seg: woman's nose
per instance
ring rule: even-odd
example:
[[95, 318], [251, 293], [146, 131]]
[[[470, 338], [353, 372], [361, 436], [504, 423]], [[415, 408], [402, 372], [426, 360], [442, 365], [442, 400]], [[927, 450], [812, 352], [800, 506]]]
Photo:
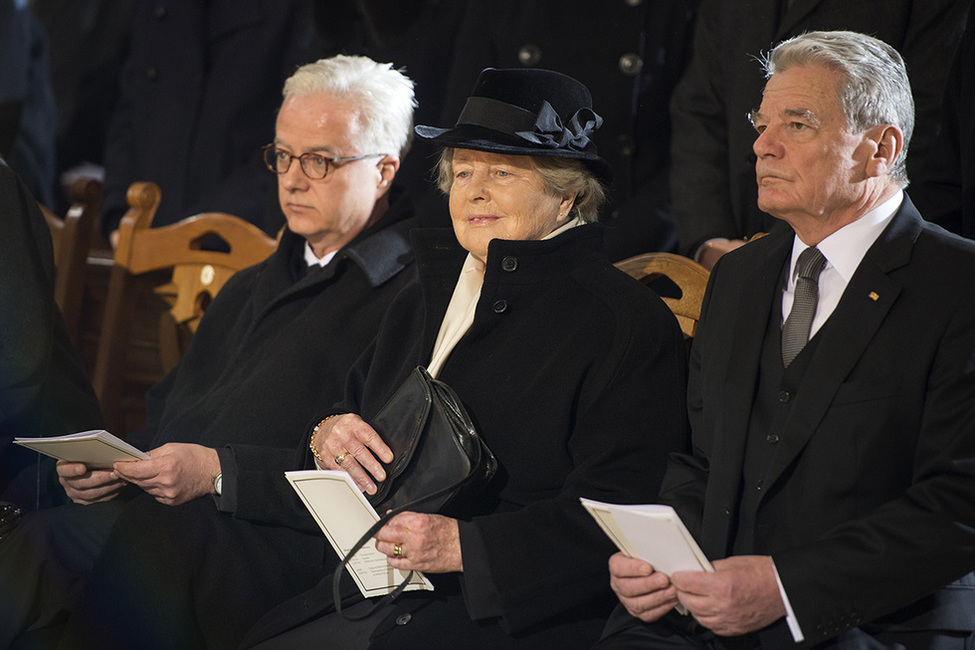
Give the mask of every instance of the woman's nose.
[[475, 201], [473, 200], [486, 199], [489, 195], [489, 191], [487, 187], [487, 178], [485, 174], [473, 173], [465, 188], [468, 200]]

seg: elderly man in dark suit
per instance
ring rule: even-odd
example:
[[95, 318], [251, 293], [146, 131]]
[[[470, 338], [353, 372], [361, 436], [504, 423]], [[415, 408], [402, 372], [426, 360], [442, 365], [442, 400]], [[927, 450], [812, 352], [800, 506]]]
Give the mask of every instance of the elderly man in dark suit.
[[[879, 40], [851, 32], [815, 32], [779, 44], [765, 64], [769, 77], [760, 108], [753, 115], [759, 207], [792, 226], [731, 252], [714, 268], [692, 357], [688, 400], [695, 453], [672, 457], [660, 499], [675, 506], [713, 562], [716, 572], [658, 574], [646, 563], [617, 554], [611, 560], [612, 585], [623, 603], [609, 623], [600, 647], [737, 648], [972, 648], [975, 622], [975, 474], [975, 283], [975, 245], [924, 222], [906, 195], [905, 154], [913, 126], [913, 105], [905, 66], [897, 52]], [[679, 602], [693, 617], [670, 613]]]
[[720, 254], [742, 243], [744, 239], [769, 229], [776, 221], [756, 204], [756, 189], [752, 173], [751, 133], [741, 116], [753, 109], [762, 84], [759, 76], [753, 74], [753, 60], [778, 42], [814, 30], [852, 30], [874, 35], [899, 50], [912, 74], [918, 122], [910, 164], [912, 176], [938, 131], [940, 103], [950, 60], [956, 48], [969, 4], [963, 0], [856, 0], [703, 0], [695, 29], [694, 50], [688, 70], [674, 92], [672, 107], [673, 130], [671, 180], [680, 247], [685, 254], [694, 252], [709, 269]]

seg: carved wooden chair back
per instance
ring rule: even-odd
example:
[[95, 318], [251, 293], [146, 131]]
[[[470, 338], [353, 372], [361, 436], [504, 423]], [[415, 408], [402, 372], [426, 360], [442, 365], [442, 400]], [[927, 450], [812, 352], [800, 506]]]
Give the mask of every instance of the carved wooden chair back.
[[41, 203], [40, 208], [51, 233], [56, 273], [55, 278], [54, 296], [62, 314], [67, 332], [77, 347], [80, 333], [82, 306], [86, 280], [87, 257], [95, 234], [103, 192], [101, 181], [89, 178], [78, 178], [70, 188], [70, 205], [64, 217], [60, 217]]
[[126, 196], [131, 207], [122, 220], [110, 279], [93, 379], [108, 425], [123, 433], [125, 428], [116, 416], [121, 411], [122, 385], [127, 379], [126, 349], [130, 347], [130, 326], [141, 307], [137, 291], [151, 291], [163, 307], [158, 309], [158, 377], [147, 377], [145, 370], [133, 372], [136, 380], [150, 385], [173, 367], [185, 351], [206, 308], [230, 277], [239, 270], [264, 260], [276, 249], [277, 241], [249, 222], [225, 213], [202, 213], [173, 224], [157, 228], [150, 227], [160, 200], [160, 190], [154, 183], [133, 183]]
[[703, 266], [687, 257], [665, 252], [654, 252], [638, 255], [616, 263], [617, 267], [645, 284], [649, 284], [660, 278], [666, 278], [680, 290], [680, 297], [663, 295], [662, 298], [675, 315], [688, 345], [696, 333], [709, 273]]

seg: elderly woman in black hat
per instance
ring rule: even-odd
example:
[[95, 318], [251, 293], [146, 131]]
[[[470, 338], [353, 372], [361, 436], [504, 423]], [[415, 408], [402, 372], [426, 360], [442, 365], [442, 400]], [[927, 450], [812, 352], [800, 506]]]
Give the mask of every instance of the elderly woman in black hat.
[[[390, 309], [376, 341], [349, 376], [346, 400], [326, 413], [312, 442], [320, 467], [346, 470], [366, 493], [374, 493], [393, 454], [368, 423], [414, 368], [421, 365], [456, 390], [499, 465], [498, 474], [474, 502], [454, 517], [407, 512], [397, 515], [376, 536], [376, 545], [394, 568], [424, 571], [437, 590], [405, 593], [367, 620], [353, 625], [333, 613], [277, 638], [280, 648], [317, 638], [328, 647], [463, 648], [589, 648], [596, 640], [614, 601], [608, 586], [607, 560], [615, 548], [579, 503], [579, 496], [616, 502], [653, 501], [668, 454], [684, 445], [684, 345], [672, 314], [652, 292], [613, 267], [601, 251], [601, 227], [593, 222], [611, 172], [597, 154], [589, 136], [601, 124], [585, 85], [551, 71], [486, 69], [454, 128], [415, 127], [418, 135], [443, 145], [440, 185], [448, 195], [454, 230], [413, 232], [420, 282], [405, 289]], [[294, 601], [295, 623], [306, 620], [317, 599], [306, 595]]]

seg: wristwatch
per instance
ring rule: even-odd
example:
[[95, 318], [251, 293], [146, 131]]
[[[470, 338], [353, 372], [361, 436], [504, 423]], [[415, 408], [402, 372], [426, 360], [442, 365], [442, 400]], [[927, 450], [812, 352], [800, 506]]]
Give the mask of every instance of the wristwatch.
[[222, 472], [215, 475], [212, 479], [212, 484], [216, 495], [221, 497], [222, 493]]

